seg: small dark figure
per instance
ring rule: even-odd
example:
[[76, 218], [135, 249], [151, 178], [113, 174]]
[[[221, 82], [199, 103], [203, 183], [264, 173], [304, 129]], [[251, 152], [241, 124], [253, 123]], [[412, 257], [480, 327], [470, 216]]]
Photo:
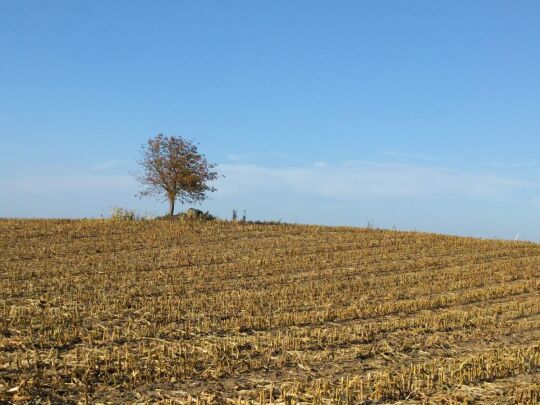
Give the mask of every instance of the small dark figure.
[[237, 215], [238, 217], [237, 210], [235, 209], [233, 209], [232, 216], [232, 221], [235, 222], [237, 221]]
[[244, 210], [243, 213], [242, 222], [246, 222], [246, 210]]

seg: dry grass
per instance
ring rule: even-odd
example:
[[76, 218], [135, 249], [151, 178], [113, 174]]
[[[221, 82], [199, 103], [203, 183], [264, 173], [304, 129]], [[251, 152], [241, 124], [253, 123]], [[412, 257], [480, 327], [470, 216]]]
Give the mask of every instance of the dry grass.
[[376, 230], [308, 226], [213, 223], [179, 223], [163, 221], [102, 221], [0, 220], [0, 402], [145, 403], [343, 403], [425, 402], [440, 403], [538, 403], [540, 399], [540, 245]]

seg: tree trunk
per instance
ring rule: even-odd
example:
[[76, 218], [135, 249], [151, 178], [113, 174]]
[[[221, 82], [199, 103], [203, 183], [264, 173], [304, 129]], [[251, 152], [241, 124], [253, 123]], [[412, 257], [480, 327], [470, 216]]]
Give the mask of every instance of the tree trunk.
[[174, 197], [169, 197], [169, 216], [173, 217], [172, 216], [174, 215], [175, 199]]

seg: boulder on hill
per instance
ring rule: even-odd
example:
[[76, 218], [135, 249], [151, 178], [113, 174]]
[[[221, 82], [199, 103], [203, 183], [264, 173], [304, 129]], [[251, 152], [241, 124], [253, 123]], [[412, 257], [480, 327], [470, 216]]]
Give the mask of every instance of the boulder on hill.
[[216, 218], [207, 211], [205, 212], [201, 210], [193, 208], [189, 208], [187, 211], [171, 216], [167, 215], [159, 218], [160, 219], [172, 219], [191, 220], [206, 221], [213, 220]]

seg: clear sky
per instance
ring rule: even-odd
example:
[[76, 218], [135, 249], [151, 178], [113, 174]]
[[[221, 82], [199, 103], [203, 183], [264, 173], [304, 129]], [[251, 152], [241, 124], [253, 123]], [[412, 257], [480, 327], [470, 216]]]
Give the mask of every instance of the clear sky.
[[133, 178], [141, 144], [159, 132], [196, 139], [207, 156], [226, 177], [217, 182], [218, 191], [201, 207], [228, 218], [233, 208], [247, 211], [248, 219], [277, 219], [294, 222], [388, 227], [501, 238], [540, 240], [540, 11], [539, 1], [145, 1], [0, 1], [0, 217], [90, 217], [108, 214], [109, 207], [117, 205], [157, 214], [166, 212], [165, 204], [133, 197], [139, 188]]

